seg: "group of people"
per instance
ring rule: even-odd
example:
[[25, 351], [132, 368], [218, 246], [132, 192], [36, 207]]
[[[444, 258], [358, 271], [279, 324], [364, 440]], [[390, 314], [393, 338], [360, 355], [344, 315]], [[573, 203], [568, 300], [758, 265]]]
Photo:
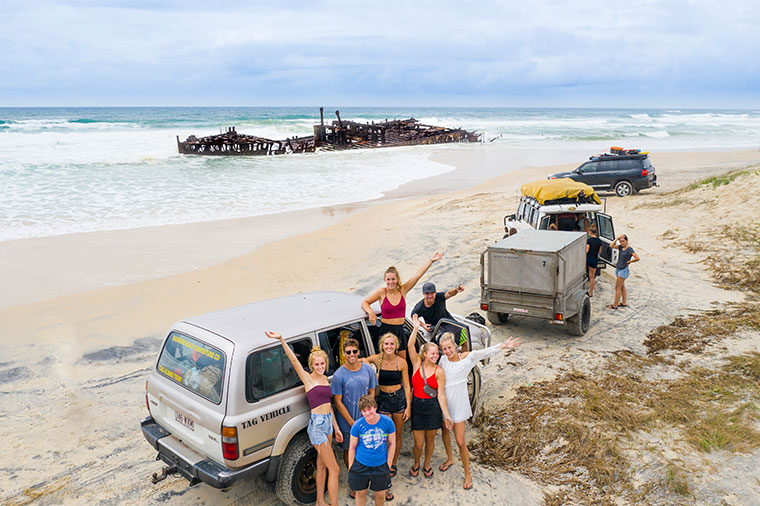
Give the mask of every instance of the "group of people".
[[[618, 307], [628, 308], [627, 299], [627, 289], [625, 285], [625, 281], [630, 275], [629, 265], [640, 260], [639, 256], [629, 244], [627, 235], [623, 234], [615, 238], [609, 247], [613, 249], [617, 247], [618, 251], [618, 257], [615, 272], [616, 277], [615, 294], [613, 303], [606, 306], [609, 309], [618, 309]], [[586, 247], [586, 262], [590, 284], [588, 295], [592, 298], [594, 293], [596, 272], [598, 267], [599, 254], [603, 244], [597, 233], [597, 225], [591, 224], [588, 228], [588, 235]]]
[[348, 475], [349, 492], [359, 506], [366, 504], [368, 490], [372, 490], [377, 506], [394, 497], [391, 491], [392, 479], [397, 474], [404, 422], [410, 419], [414, 443], [414, 462], [408, 472], [414, 478], [421, 473], [429, 479], [434, 473], [431, 462], [437, 433], [440, 429], [448, 458], [437, 468], [444, 473], [454, 464], [451, 431], [455, 438], [464, 470], [463, 489], [473, 488], [465, 435], [465, 422], [472, 416], [466, 378], [479, 361], [503, 351], [519, 347], [519, 339], [511, 337], [501, 344], [477, 351], [465, 351], [451, 332], [445, 332], [427, 342], [417, 351], [416, 344], [420, 328], [431, 331], [441, 318], [450, 318], [444, 302], [464, 290], [461, 284], [445, 292], [437, 292], [432, 282], [423, 284], [423, 298], [412, 311], [412, 330], [408, 338], [404, 327], [407, 295], [432, 264], [443, 257], [443, 253], [436, 253], [404, 284], [395, 266], [388, 268], [384, 276], [385, 285], [370, 294], [361, 304], [372, 325], [378, 319], [370, 305], [379, 301], [381, 310], [380, 334], [375, 345], [378, 354], [360, 358], [360, 345], [355, 339], [346, 339], [342, 346], [344, 364], [334, 373], [331, 385], [326, 376], [327, 354], [315, 346], [307, 361], [312, 373], [307, 373], [280, 334], [267, 332], [268, 337], [279, 340], [304, 386], [312, 416], [307, 429], [310, 441], [317, 451], [317, 506], [325, 506], [325, 483], [331, 504], [337, 505], [339, 467], [331, 446], [333, 436], [342, 449]]

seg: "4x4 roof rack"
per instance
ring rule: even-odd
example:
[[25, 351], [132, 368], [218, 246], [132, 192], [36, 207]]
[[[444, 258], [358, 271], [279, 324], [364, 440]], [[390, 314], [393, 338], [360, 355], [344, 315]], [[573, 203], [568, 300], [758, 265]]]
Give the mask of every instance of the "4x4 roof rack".
[[647, 158], [649, 152], [642, 151], [638, 149], [625, 149], [621, 147], [611, 146], [608, 153], [603, 153], [590, 156], [589, 159], [593, 161], [599, 160], [627, 158], [630, 159], [642, 159]]

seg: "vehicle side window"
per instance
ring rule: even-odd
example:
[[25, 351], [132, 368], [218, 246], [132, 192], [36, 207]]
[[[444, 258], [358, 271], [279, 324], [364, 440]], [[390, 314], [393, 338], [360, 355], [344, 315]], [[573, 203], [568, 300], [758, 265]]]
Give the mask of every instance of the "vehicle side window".
[[606, 172], [613, 171], [618, 169], [618, 161], [614, 160], [607, 160], [599, 162], [599, 171], [602, 172]]
[[366, 342], [360, 322], [355, 322], [350, 324], [322, 331], [318, 333], [319, 346], [328, 354], [329, 360], [327, 375], [329, 376], [333, 374], [335, 370], [343, 364], [344, 360], [342, 349], [343, 342], [347, 339], [352, 338], [359, 342], [360, 357], [368, 357]]
[[587, 162], [580, 167], [581, 172], [585, 174], [586, 173], [593, 173], [597, 172], [598, 168], [598, 162]]
[[544, 216], [541, 220], [540, 225], [538, 228], [541, 230], [547, 230], [549, 226], [551, 217], [549, 216]]
[[626, 160], [619, 160], [618, 162], [619, 166], [619, 170], [635, 170], [641, 168], [641, 161], [633, 159], [628, 159]]
[[220, 404], [222, 389], [222, 380], [225, 369], [225, 356], [222, 351], [189, 336], [176, 332], [172, 332], [167, 339], [158, 361], [157, 369], [159, 373], [198, 395], [216, 404]]
[[610, 241], [614, 240], [615, 236], [614, 233], [614, 229], [611, 217], [598, 212], [597, 216], [599, 237], [605, 238]]
[[651, 161], [647, 158], [642, 160], [641, 161], [644, 169], [651, 169], [652, 167]]
[[[271, 348], [254, 353], [248, 356], [246, 363], [246, 398], [249, 403], [255, 401], [302, 384], [298, 376], [281, 346]], [[312, 342], [308, 337], [287, 343], [291, 348], [306, 371], [309, 371], [308, 364], [308, 359], [312, 346]]]
[[525, 203], [522, 201], [521, 201], [518, 207], [517, 218], [519, 220], [523, 219], [523, 216], [525, 208]]

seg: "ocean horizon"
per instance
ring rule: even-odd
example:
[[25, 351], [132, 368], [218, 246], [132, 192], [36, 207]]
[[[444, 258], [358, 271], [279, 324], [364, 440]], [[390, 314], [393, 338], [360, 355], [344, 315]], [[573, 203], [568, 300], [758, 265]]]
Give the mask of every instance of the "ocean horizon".
[[[123, 229], [252, 216], [376, 199], [405, 183], [446, 173], [454, 167], [429, 160], [432, 151], [466, 146], [459, 144], [296, 154], [267, 157], [207, 157], [177, 154], [176, 139], [216, 134], [234, 125], [238, 132], [276, 139], [313, 134], [312, 126], [320, 122], [318, 107], [0, 107], [0, 241], [81, 232]], [[482, 134], [482, 144], [466, 145], [473, 149], [487, 149], [491, 146], [529, 150], [569, 150], [584, 154], [566, 163], [580, 162], [615, 145], [652, 152], [669, 151], [756, 149], [760, 144], [760, 111], [724, 109], [637, 109], [433, 107], [325, 107], [325, 123], [333, 122], [337, 108], [342, 119], [364, 122], [413, 117], [425, 124], [474, 130]]]

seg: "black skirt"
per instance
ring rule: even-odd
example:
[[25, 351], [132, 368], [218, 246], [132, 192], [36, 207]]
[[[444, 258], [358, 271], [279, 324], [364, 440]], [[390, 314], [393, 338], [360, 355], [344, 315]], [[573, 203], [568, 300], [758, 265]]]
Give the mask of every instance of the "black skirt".
[[443, 418], [441, 409], [437, 398], [425, 399], [412, 396], [412, 403], [411, 416], [412, 426], [412, 430], [437, 430], [443, 428]]

